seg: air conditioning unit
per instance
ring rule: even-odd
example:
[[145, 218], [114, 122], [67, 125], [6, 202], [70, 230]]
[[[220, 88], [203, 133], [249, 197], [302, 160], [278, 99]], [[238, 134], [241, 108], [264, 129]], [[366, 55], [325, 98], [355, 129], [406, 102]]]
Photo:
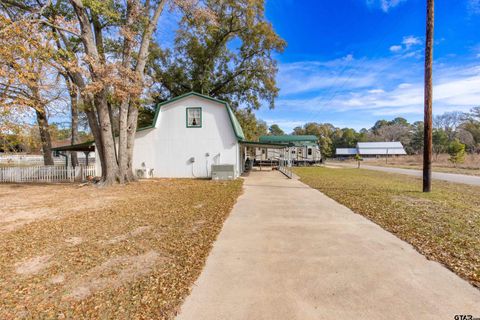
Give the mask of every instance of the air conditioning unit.
[[212, 180], [233, 180], [235, 177], [235, 170], [234, 165], [228, 164], [223, 164], [219, 165], [212, 165], [211, 168], [211, 172]]
[[136, 169], [136, 173], [137, 177], [138, 178], [140, 179], [145, 178], [147, 177], [146, 170], [144, 169]]
[[142, 179], [149, 178], [153, 178], [154, 176], [154, 169], [150, 169], [145, 168], [141, 169], [136, 169], [135, 171], [137, 178]]

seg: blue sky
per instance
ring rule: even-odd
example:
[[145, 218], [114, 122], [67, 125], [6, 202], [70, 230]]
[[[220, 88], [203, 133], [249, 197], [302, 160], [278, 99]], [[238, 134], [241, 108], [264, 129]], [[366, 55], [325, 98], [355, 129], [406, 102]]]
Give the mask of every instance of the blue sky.
[[[286, 40], [288, 45], [284, 53], [276, 56], [279, 64], [278, 84], [281, 90], [274, 111], [264, 107], [255, 113], [269, 124], [276, 123], [289, 133], [293, 127], [312, 121], [333, 123], [337, 127], [370, 128], [377, 119], [391, 119], [400, 115], [412, 122], [423, 119], [423, 52], [425, 33], [425, 0], [267, 0], [266, 13], [278, 34]], [[472, 106], [480, 104], [480, 0], [437, 0], [434, 58], [434, 113], [439, 114], [448, 111], [468, 111]]]

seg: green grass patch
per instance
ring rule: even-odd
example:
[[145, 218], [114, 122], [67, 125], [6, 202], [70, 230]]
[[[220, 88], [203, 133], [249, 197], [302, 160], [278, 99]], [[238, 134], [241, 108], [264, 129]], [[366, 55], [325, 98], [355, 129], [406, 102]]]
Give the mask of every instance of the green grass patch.
[[318, 190], [340, 203], [371, 220], [411, 244], [429, 259], [440, 262], [474, 285], [480, 288], [480, 187], [436, 181], [433, 182], [433, 193], [421, 193], [421, 179], [404, 175], [358, 169], [335, 169], [314, 167], [295, 169], [295, 173], [300, 176], [301, 181]]

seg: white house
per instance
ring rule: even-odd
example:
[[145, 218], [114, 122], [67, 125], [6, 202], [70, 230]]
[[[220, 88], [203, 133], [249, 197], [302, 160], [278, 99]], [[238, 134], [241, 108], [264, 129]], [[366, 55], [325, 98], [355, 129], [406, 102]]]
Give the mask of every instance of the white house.
[[[172, 99], [158, 105], [152, 125], [137, 130], [135, 138], [133, 165], [134, 173], [138, 170], [143, 170], [154, 177], [187, 178], [202, 178], [211, 177], [211, 164], [228, 164], [234, 166], [234, 177], [238, 177], [243, 171], [245, 157], [240, 142], [244, 140], [244, 135], [241, 127], [231, 108], [226, 102], [196, 93], [191, 92]], [[101, 169], [98, 164], [97, 171], [98, 176]]]

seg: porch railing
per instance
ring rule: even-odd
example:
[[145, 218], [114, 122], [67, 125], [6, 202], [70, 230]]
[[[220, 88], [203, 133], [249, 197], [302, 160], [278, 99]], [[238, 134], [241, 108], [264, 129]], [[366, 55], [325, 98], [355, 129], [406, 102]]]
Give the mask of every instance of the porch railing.
[[293, 175], [291, 165], [290, 165], [288, 160], [280, 159], [279, 160], [279, 171], [281, 172], [289, 178], [291, 179]]

